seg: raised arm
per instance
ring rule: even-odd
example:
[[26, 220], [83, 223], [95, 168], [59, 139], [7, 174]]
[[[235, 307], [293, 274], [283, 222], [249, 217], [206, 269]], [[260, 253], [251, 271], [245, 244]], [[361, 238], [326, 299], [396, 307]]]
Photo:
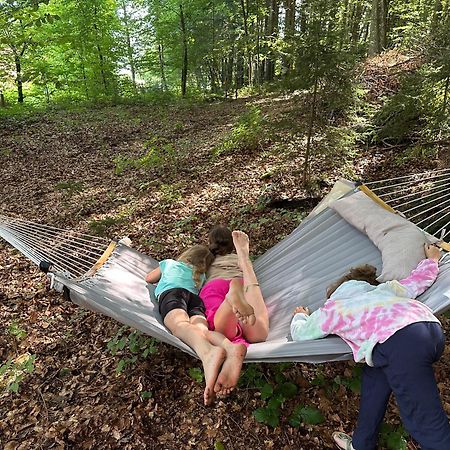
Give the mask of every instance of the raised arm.
[[153, 270], [146, 275], [145, 277], [145, 281], [148, 283], [156, 283], [160, 280], [161, 276], [161, 270], [159, 266]]
[[407, 288], [409, 298], [415, 298], [421, 294], [435, 282], [439, 271], [438, 266], [438, 262], [441, 256], [439, 248], [433, 245], [429, 245], [425, 244], [425, 251], [426, 259], [422, 260], [417, 267], [408, 277], [402, 280], [399, 280], [400, 284]]

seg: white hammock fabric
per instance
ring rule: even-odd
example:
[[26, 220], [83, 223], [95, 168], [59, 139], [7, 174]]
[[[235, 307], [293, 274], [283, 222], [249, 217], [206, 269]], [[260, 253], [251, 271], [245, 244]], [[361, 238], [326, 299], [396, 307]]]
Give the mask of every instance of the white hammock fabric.
[[[352, 196], [353, 184], [342, 181], [319, 206], [294, 232], [255, 261], [254, 265], [269, 312], [270, 320], [270, 332], [266, 342], [250, 345], [245, 362], [268, 362], [297, 361], [314, 363], [350, 359], [351, 351], [347, 344], [336, 336], [314, 341], [292, 342], [288, 337], [293, 308], [301, 303], [315, 310], [324, 304], [326, 287], [351, 267], [365, 262], [381, 268], [381, 256], [379, 251], [366, 236], [358, 231], [326, 205], [344, 194]], [[56, 269], [56, 278], [69, 288], [71, 300], [82, 307], [102, 313], [195, 356], [191, 349], [168, 331], [162, 323], [155, 303], [150, 300], [149, 289], [144, 280], [145, 273], [158, 265], [157, 261], [123, 244], [119, 243], [105, 263], [93, 276], [83, 276], [108, 247], [108, 241], [72, 232], [47, 228], [42, 236], [38, 234], [39, 225], [0, 216], [0, 235], [36, 263], [46, 259], [53, 262]], [[450, 308], [450, 259], [447, 254], [441, 261], [439, 278], [419, 299], [429, 306], [436, 314]], [[446, 231], [442, 225], [446, 219], [440, 219], [439, 226]], [[440, 181], [443, 173], [439, 171], [436, 175]], [[418, 176], [414, 175], [409, 181], [415, 182]], [[450, 171], [445, 175], [450, 177]]]

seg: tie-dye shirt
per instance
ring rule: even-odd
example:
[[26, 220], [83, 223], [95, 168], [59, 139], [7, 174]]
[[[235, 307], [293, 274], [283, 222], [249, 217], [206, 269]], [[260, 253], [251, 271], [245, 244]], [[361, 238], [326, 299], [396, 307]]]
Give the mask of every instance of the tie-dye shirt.
[[291, 333], [293, 340], [301, 341], [321, 338], [334, 333], [339, 336], [351, 347], [355, 361], [365, 360], [368, 365], [372, 365], [372, 352], [375, 345], [384, 342], [396, 332], [410, 324], [418, 322], [439, 322], [429, 307], [414, 299], [432, 285], [438, 275], [438, 263], [430, 259], [422, 260], [415, 270], [405, 279], [398, 281], [389, 281], [376, 286], [370, 284], [364, 281], [348, 281], [340, 285], [322, 307], [309, 315], [299, 313], [295, 315], [291, 323]]

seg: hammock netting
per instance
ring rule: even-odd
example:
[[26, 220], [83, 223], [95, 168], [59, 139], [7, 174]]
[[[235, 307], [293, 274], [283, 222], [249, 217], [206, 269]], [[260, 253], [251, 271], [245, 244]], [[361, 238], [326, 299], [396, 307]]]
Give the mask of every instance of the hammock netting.
[[[292, 342], [289, 336], [289, 327], [294, 307], [301, 304], [315, 310], [324, 304], [326, 287], [351, 267], [367, 263], [381, 269], [381, 253], [367, 237], [349, 224], [327, 205], [344, 195], [352, 195], [356, 189], [355, 185], [344, 180], [337, 183], [330, 193], [292, 233], [256, 260], [254, 266], [270, 316], [270, 332], [266, 342], [250, 345], [245, 362], [265, 362], [298, 361], [315, 363], [351, 359], [351, 350], [337, 335], [314, 341]], [[70, 300], [83, 307], [104, 314], [195, 356], [194, 352], [166, 329], [161, 320], [156, 303], [151, 300], [152, 288], [145, 283], [144, 275], [159, 264], [156, 260], [120, 242], [112, 245], [108, 240], [75, 231], [69, 231], [0, 215], [0, 236], [38, 265], [43, 261], [52, 262], [55, 278], [70, 290]], [[366, 184], [379, 197], [421, 228], [441, 239], [450, 235], [450, 168]], [[440, 262], [440, 273], [435, 283], [419, 298], [437, 314], [450, 308], [450, 259], [447, 254]]]

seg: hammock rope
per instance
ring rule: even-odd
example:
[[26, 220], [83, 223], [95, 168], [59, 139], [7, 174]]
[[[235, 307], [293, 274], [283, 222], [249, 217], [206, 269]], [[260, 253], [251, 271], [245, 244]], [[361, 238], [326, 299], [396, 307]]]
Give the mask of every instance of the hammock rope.
[[365, 183], [377, 196], [418, 226], [424, 230], [440, 239], [444, 239], [450, 235], [450, 169], [447, 168], [383, 180]]

